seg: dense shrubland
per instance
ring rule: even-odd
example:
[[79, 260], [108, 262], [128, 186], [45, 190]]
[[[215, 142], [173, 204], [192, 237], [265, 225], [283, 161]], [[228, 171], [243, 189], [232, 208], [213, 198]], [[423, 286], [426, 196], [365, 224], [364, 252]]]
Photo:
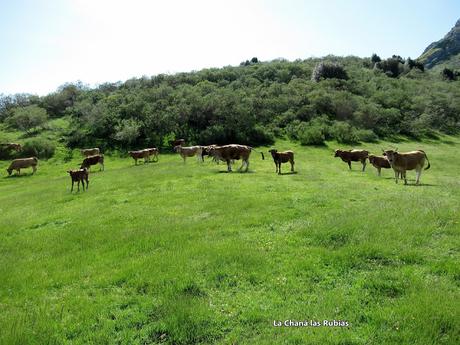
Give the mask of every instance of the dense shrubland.
[[20, 95], [0, 97], [0, 121], [10, 128], [38, 134], [46, 127], [46, 120], [66, 116], [71, 123], [63, 139], [70, 148], [92, 146], [122, 149], [150, 146], [161, 146], [174, 137], [186, 138], [187, 142], [204, 144], [237, 142], [255, 145], [273, 143], [276, 137], [287, 136], [304, 144], [318, 145], [331, 138], [348, 145], [361, 141], [373, 141], [402, 135], [418, 139], [441, 132], [452, 134], [460, 131], [460, 88], [458, 82], [448, 80], [442, 75], [428, 72], [417, 62], [397, 56], [384, 60], [374, 55], [369, 59], [329, 56], [323, 59], [261, 62], [256, 58], [243, 62], [240, 66], [201, 70], [196, 72], [137, 78], [117, 83], [107, 83], [91, 89], [81, 84], [66, 84], [48, 96]]

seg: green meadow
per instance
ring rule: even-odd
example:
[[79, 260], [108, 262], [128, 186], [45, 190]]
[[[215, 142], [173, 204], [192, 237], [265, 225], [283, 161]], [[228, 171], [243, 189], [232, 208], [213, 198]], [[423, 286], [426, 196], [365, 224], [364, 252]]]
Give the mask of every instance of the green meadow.
[[[82, 160], [77, 151], [71, 155], [58, 150], [55, 158], [40, 162], [36, 175], [23, 169], [23, 176], [6, 177], [7, 160], [0, 163], [0, 344], [9, 344], [376, 344], [460, 344], [460, 268], [459, 264], [460, 222], [459, 137], [443, 137], [438, 141], [362, 144], [363, 148], [379, 154], [382, 147], [398, 146], [400, 151], [424, 149], [432, 166], [421, 174], [421, 186], [414, 186], [415, 172], [408, 172], [409, 185], [395, 184], [392, 171], [384, 169], [380, 178], [371, 164], [361, 173], [359, 163], [354, 163], [352, 172], [332, 151], [339, 146], [332, 142], [320, 147], [305, 147], [286, 141], [278, 141], [275, 148], [295, 150], [296, 174], [289, 174], [289, 165], [283, 165], [283, 175], [277, 176], [267, 147], [259, 147], [266, 155], [264, 162], [256, 151], [251, 154], [249, 173], [227, 173], [225, 164], [215, 164], [208, 160], [201, 164], [191, 157], [184, 165], [177, 154], [161, 154], [159, 162], [136, 166], [132, 159], [106, 153], [105, 172], [94, 166], [88, 190], [70, 193], [70, 178], [65, 170], [77, 167]], [[318, 327], [274, 327], [274, 321], [319, 321]], [[348, 326], [325, 327], [324, 320], [346, 321]]]

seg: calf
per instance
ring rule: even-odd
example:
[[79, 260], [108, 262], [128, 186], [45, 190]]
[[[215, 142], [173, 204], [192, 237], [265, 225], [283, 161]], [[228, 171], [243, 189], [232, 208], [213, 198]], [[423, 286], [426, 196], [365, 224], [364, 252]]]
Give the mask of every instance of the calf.
[[81, 182], [83, 187], [83, 192], [85, 189], [85, 180], [86, 182], [86, 189], [88, 189], [89, 183], [88, 175], [88, 171], [86, 168], [82, 168], [84, 169], [70, 170], [66, 171], [68, 172], [71, 178], [72, 182], [71, 192], [73, 192], [74, 184], [74, 182], [77, 182], [78, 190], [79, 191], [80, 182]]
[[89, 170], [91, 167], [91, 165], [101, 164], [100, 170], [104, 170], [104, 156], [101, 154], [98, 155], [95, 155], [87, 157], [84, 159], [80, 167], [80, 169], [81, 169], [85, 168]]
[[383, 156], [376, 156], [371, 154], [371, 155], [368, 156], [369, 162], [376, 168], [378, 172], [378, 176], [381, 176], [381, 170], [382, 168], [387, 169], [391, 168], [391, 166], [387, 158]]
[[183, 160], [185, 164], [186, 158], [186, 157], [190, 157], [197, 156], [197, 161], [202, 163], [203, 159], [202, 154], [203, 148], [202, 146], [198, 146], [184, 147], [179, 145], [175, 147], [175, 151], [178, 152], [183, 159]]
[[275, 149], [272, 149], [268, 151], [272, 156], [274, 160], [276, 168], [276, 172], [281, 175], [281, 164], [289, 162], [291, 165], [291, 172], [294, 172], [294, 152], [290, 150], [289, 151], [279, 152]]
[[420, 150], [403, 153], [400, 153], [395, 150], [387, 150], [382, 153], [387, 157], [389, 162], [395, 173], [395, 183], [398, 183], [398, 175], [401, 174], [401, 178], [405, 178], [404, 179], [405, 184], [407, 184], [406, 173], [407, 170], [416, 170], [416, 184], [418, 185], [420, 181], [420, 177], [422, 169], [425, 164], [425, 159], [428, 163], [428, 166], [424, 169], [426, 170], [430, 168], [430, 163], [426, 154], [424, 151]]
[[149, 159], [149, 157], [150, 155], [148, 150], [140, 150], [138, 151], [130, 151], [128, 152], [131, 157], [135, 160], [135, 165], [137, 165], [137, 160], [140, 159], [144, 159], [144, 165]]
[[88, 149], [83, 149], [80, 151], [83, 156], [87, 157], [100, 154], [100, 152], [99, 148], [92, 148]]
[[7, 169], [8, 175], [11, 175], [12, 171], [15, 170], [17, 171], [18, 175], [20, 175], [20, 169], [32, 167], [33, 171], [33, 175], [36, 171], [36, 167], [38, 163], [38, 159], [35, 157], [29, 157], [31, 158], [26, 158], [16, 159], [12, 161], [10, 165]]
[[337, 149], [339, 150], [335, 150], [335, 156], [333, 157], [340, 157], [344, 162], [348, 163], [349, 168], [351, 171], [351, 162], [354, 161], [360, 161], [363, 167], [362, 169], [363, 173], [365, 171], [366, 161], [369, 152], [365, 150], [343, 150]]

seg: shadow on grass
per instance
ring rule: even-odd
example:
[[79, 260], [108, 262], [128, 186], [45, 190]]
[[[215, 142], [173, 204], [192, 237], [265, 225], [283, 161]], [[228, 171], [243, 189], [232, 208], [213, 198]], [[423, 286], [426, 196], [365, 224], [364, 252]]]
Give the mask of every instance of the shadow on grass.
[[21, 175], [15, 174], [5, 176], [4, 178], [10, 179], [11, 178], [25, 178], [30, 177], [34, 175], [33, 173], [22, 173]]
[[299, 173], [296, 171], [293, 172], [287, 172], [279, 174], [280, 175], [284, 175], [282, 176], [287, 175], [294, 175]]

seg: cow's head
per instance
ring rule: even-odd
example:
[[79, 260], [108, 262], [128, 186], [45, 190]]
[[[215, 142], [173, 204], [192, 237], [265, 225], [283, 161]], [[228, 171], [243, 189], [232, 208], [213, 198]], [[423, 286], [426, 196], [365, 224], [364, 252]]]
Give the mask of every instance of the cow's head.
[[394, 161], [398, 154], [399, 153], [395, 150], [385, 150], [383, 153], [384, 156], [386, 157], [390, 164], [393, 164]]
[[12, 171], [13, 170], [9, 168], [7, 169], [6, 169], [8, 173], [9, 177], [11, 175]]
[[271, 153], [272, 156], [276, 156], [274, 155], [278, 152], [277, 149], [272, 149], [267, 152]]
[[342, 150], [337, 149], [336, 148], [334, 157], [340, 157], [340, 156], [342, 152]]
[[374, 161], [375, 156], [371, 154], [372, 155], [368, 155], [369, 162], [372, 164]]
[[174, 151], [176, 152], [179, 152], [181, 148], [181, 145], [177, 145], [174, 147]]

